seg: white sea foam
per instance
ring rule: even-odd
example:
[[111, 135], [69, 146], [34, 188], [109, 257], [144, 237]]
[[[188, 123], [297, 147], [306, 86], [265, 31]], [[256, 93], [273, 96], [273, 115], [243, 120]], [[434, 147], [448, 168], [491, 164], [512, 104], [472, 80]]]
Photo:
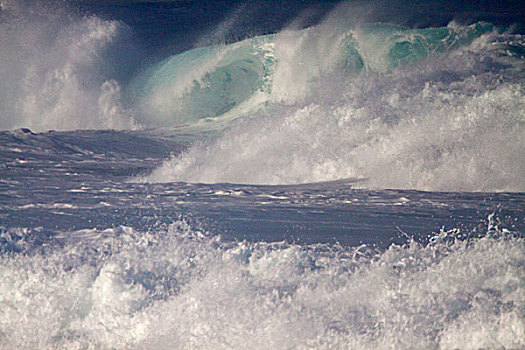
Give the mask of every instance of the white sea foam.
[[62, 238], [74, 243], [42, 251], [0, 256], [0, 347], [5, 348], [29, 349], [134, 348], [146, 349], [199, 348], [203, 349], [236, 348], [252, 349], [285, 348], [295, 349], [372, 348], [519, 348], [525, 344], [523, 314], [525, 298], [522, 274], [525, 252], [524, 242], [492, 226], [485, 237], [468, 241], [455, 241], [456, 231], [442, 232], [427, 246], [412, 243], [406, 246], [392, 246], [382, 253], [364, 246], [354, 248], [320, 245], [306, 246], [277, 243], [227, 243], [194, 230], [183, 223], [176, 223], [166, 232], [141, 233], [125, 227], [101, 231], [85, 230], [63, 234]]

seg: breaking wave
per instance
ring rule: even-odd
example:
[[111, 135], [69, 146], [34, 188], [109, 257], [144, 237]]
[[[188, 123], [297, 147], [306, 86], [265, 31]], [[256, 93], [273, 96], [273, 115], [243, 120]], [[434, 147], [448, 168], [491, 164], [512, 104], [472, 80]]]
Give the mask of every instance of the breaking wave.
[[[346, 178], [364, 179], [360, 184], [367, 188], [393, 188], [456, 191], [523, 191], [525, 187], [524, 129], [525, 101], [523, 83], [524, 37], [501, 32], [485, 22], [467, 26], [450, 25], [445, 28], [411, 30], [389, 25], [371, 25], [341, 33], [333, 33], [333, 26], [325, 24], [303, 31], [286, 31], [271, 37], [252, 39], [229, 47], [224, 57], [240, 57], [242, 62], [248, 59], [240, 52], [255, 44], [264, 60], [250, 63], [254, 84], [233, 97], [229, 105], [216, 105], [217, 109], [240, 108], [249, 119], [232, 126], [215, 141], [197, 145], [184, 154], [176, 156], [143, 180], [155, 182], [183, 181], [212, 183], [217, 182], [276, 184], [328, 181]], [[198, 89], [211, 93], [216, 87], [217, 76], [227, 71], [203, 71], [204, 84], [193, 81], [189, 86], [192, 94]], [[163, 71], [183, 58], [178, 56], [161, 65], [158, 71]], [[265, 96], [253, 100], [252, 89]], [[236, 66], [242, 74], [248, 74], [238, 61]]]
[[347, 76], [357, 72], [387, 72], [398, 66], [415, 62], [429, 55], [433, 55], [466, 45], [495, 29], [491, 24], [481, 22], [471, 26], [453, 26], [415, 30], [388, 24], [369, 24], [347, 29], [335, 28], [329, 24], [304, 30], [288, 30], [275, 35], [260, 36], [229, 45], [219, 45], [197, 48], [168, 58], [148, 69], [137, 78], [130, 92], [143, 116], [164, 126], [191, 124], [203, 119], [223, 119], [229, 115], [238, 118], [256, 110], [262, 105], [274, 102], [292, 103], [301, 98], [308, 98], [312, 93], [312, 83], [321, 76], [329, 74]]

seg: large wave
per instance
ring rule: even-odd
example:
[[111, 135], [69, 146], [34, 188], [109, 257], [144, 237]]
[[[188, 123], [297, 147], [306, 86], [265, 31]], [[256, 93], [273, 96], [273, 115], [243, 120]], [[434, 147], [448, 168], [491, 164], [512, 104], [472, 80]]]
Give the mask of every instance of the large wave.
[[0, 126], [5, 129], [27, 127], [37, 131], [79, 129], [132, 129], [140, 127], [189, 127], [189, 133], [198, 129], [227, 130], [213, 141], [199, 143], [183, 154], [177, 156], [142, 180], [157, 182], [181, 181], [280, 184], [337, 180], [343, 178], [360, 178], [360, 185], [369, 188], [411, 188], [425, 190], [478, 191], [523, 191], [525, 187], [524, 121], [525, 105], [523, 93], [525, 45], [523, 36], [506, 32], [484, 22], [467, 25], [450, 24], [446, 27], [415, 29], [384, 23], [364, 23], [335, 11], [323, 22], [307, 29], [288, 29], [279, 33], [251, 38], [235, 43], [201, 47], [172, 56], [146, 68], [122, 88], [111, 60], [115, 44], [127, 36], [128, 28], [120, 22], [72, 14], [58, 7], [3, 1], [1, 10], [0, 91]]
[[481, 22], [471, 26], [454, 26], [413, 30], [400, 26], [378, 23], [343, 29], [330, 23], [304, 30], [288, 30], [278, 34], [251, 38], [234, 44], [200, 47], [168, 58], [148, 69], [136, 79], [130, 91], [143, 118], [157, 121], [158, 125], [168, 126], [192, 124], [202, 119], [213, 120], [224, 119], [228, 116], [241, 117], [268, 103], [285, 101], [289, 103], [312, 95], [312, 83], [324, 75], [331, 74], [346, 76], [360, 71], [382, 73], [426, 57], [465, 45], [495, 29], [491, 24]]
[[[413, 30], [392, 25], [378, 24], [355, 26], [343, 30], [328, 21], [319, 26], [299, 31], [289, 30], [272, 36], [253, 39], [229, 46], [201, 49], [198, 55], [206, 64], [194, 64], [184, 73], [200, 75], [190, 79], [170, 76], [171, 69], [198, 52], [189, 52], [163, 62], [152, 76], [158, 84], [144, 95], [154, 111], [157, 102], [166, 100], [166, 91], [178, 88], [173, 105], [160, 102], [171, 114], [172, 108], [188, 108], [182, 115], [202, 125], [214, 125], [222, 120], [241, 115], [250, 119], [234, 126], [214, 142], [197, 145], [187, 152], [172, 159], [144, 180], [151, 181], [221, 182], [275, 184], [327, 181], [345, 178], [360, 178], [362, 186], [386, 188], [411, 188], [425, 190], [478, 191], [521, 191], [525, 189], [524, 121], [525, 107], [523, 84], [523, 36], [505, 33], [483, 21], [466, 27], [451, 23], [448, 27]], [[243, 79], [246, 86], [238, 90], [231, 88], [233, 78]], [[218, 90], [223, 95], [217, 99], [203, 97], [208, 94], [216, 96]], [[195, 105], [197, 110], [205, 113], [193, 115], [190, 111]], [[190, 103], [186, 105], [179, 100], [180, 95]], [[168, 78], [167, 83], [154, 74]]]
[[144, 349], [193, 348], [207, 349], [228, 348], [260, 349], [275, 348], [357, 349], [422, 348], [518, 348], [525, 342], [523, 316], [523, 284], [524, 242], [496, 224], [491, 217], [487, 231], [480, 239], [456, 240], [462, 233], [454, 230], [437, 234], [426, 247], [414, 242], [404, 246], [392, 245], [383, 252], [366, 246], [352, 247], [274, 243], [225, 242], [178, 222], [165, 231], [138, 232], [126, 227], [104, 230], [84, 230], [64, 233], [65, 246], [37, 247], [26, 246], [31, 233], [27, 230], [2, 231], [2, 237], [26, 252], [0, 255], [0, 346], [23, 349], [139, 348]]

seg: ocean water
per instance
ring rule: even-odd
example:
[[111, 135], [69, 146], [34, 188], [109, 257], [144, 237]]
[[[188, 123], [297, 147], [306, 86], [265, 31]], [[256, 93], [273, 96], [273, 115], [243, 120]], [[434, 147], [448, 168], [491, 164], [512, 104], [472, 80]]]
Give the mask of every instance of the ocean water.
[[0, 0], [0, 149], [0, 349], [516, 349], [525, 347], [525, 38], [520, 2], [372, 2], [292, 1], [286, 2], [194, 1], [130, 2]]

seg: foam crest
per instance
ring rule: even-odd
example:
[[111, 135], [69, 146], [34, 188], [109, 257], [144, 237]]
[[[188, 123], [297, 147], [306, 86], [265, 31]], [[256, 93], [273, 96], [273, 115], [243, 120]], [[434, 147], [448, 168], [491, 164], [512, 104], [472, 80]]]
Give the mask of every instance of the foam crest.
[[0, 92], [4, 97], [0, 103], [0, 128], [7, 129], [26, 127], [39, 131], [53, 129], [60, 130], [83, 129], [128, 129], [137, 127], [131, 111], [125, 109], [120, 102], [120, 86], [104, 72], [106, 63], [106, 51], [125, 28], [119, 22], [102, 20], [96, 17], [78, 17], [55, 5], [46, 5], [41, 3], [7, 2], [3, 6], [0, 21], [0, 63], [4, 68], [0, 73]]
[[140, 232], [124, 227], [102, 231], [66, 233], [73, 240], [62, 248], [57, 247], [0, 256], [0, 320], [0, 343], [3, 347], [24, 349], [137, 348], [145, 349], [192, 348], [214, 349], [227, 347], [252, 349], [275, 348], [380, 348], [491, 348], [495, 347], [518, 348], [525, 343], [522, 313], [524, 305], [523, 282], [521, 272], [525, 247], [522, 239], [492, 224], [484, 237], [458, 241], [459, 230], [438, 233], [426, 247], [413, 242], [405, 246], [392, 246], [383, 252], [366, 246], [348, 247], [325, 245], [302, 246], [279, 243], [228, 243], [193, 229], [181, 221], [166, 231]]

